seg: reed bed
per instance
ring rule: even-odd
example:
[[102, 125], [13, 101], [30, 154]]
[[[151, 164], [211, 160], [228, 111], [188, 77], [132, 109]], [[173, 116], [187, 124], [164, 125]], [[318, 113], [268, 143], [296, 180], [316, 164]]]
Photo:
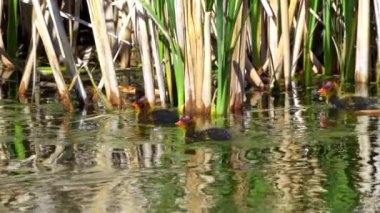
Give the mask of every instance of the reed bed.
[[[378, 83], [380, 78], [377, 70], [379, 58], [379, 29], [380, 17], [378, 1], [322, 0], [291, 0], [287, 1], [267, 0], [236, 0], [232, 1], [220, 0], [171, 1], [159, 0], [118, 0], [112, 1], [90, 0], [85, 1], [25, 0], [23, 1], [0, 1], [1, 20], [0, 57], [3, 66], [15, 69], [15, 73], [22, 73], [16, 79], [19, 84], [19, 97], [28, 100], [27, 93], [33, 86], [40, 67], [47, 59], [62, 102], [67, 109], [73, 110], [73, 93], [77, 96], [76, 100], [83, 105], [88, 104], [95, 94], [106, 97], [97, 100], [112, 108], [121, 108], [124, 102], [120, 90], [120, 83], [115, 69], [131, 67], [130, 59], [135, 49], [138, 53], [141, 66], [136, 72], [142, 72], [144, 92], [151, 105], [155, 105], [159, 98], [161, 107], [177, 107], [180, 112], [225, 115], [229, 112], [241, 112], [247, 92], [254, 90], [265, 90], [274, 92], [274, 88], [279, 88], [283, 91], [288, 91], [292, 88], [291, 80], [306, 88], [313, 87], [320, 79], [337, 78], [343, 82]], [[68, 70], [69, 78], [65, 77], [61, 70], [64, 66]], [[85, 87], [93, 87], [97, 92], [90, 93]], [[91, 83], [82, 80], [91, 76]], [[94, 75], [97, 69], [101, 70], [100, 75]], [[79, 72], [82, 68], [88, 72]], [[18, 19], [21, 13], [24, 18]]]

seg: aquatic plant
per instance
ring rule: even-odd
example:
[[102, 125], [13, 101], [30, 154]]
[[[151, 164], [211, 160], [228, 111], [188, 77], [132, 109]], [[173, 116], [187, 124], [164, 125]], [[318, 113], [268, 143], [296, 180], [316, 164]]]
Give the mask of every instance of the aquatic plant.
[[[159, 96], [161, 107], [176, 106], [178, 110], [193, 113], [224, 115], [229, 112], [241, 112], [245, 98], [246, 89], [269, 90], [280, 88], [287, 91], [291, 86], [291, 80], [299, 80], [306, 87], [313, 86], [315, 80], [322, 76], [331, 78], [335, 75], [340, 75], [341, 81], [369, 82], [378, 79], [375, 67], [379, 60], [373, 62], [369, 59], [378, 56], [379, 39], [373, 39], [370, 35], [378, 35], [380, 22], [379, 5], [376, 1], [373, 8], [369, 7], [370, 2], [341, 0], [282, 1], [236, 0], [231, 1], [219, 0], [174, 1], [120, 0], [111, 2], [97, 0], [77, 1], [48, 1], [44, 4], [37, 0], [29, 1], [0, 1], [0, 6], [5, 21], [0, 20], [1, 30], [7, 29], [0, 41], [1, 63], [6, 66], [24, 71], [19, 84], [19, 93], [21, 100], [27, 100], [27, 90], [33, 89], [40, 74], [39, 67], [48, 63], [59, 94], [66, 108], [73, 109], [71, 90], [75, 90], [78, 102], [85, 106], [91, 98], [84, 88], [88, 86], [96, 88], [101, 97], [104, 91], [106, 98], [99, 99], [106, 106], [122, 107], [123, 101], [120, 92], [119, 68], [123, 70], [133, 67], [140, 71], [143, 78], [144, 94], [152, 106]], [[68, 79], [62, 70], [68, 70]], [[134, 59], [137, 63], [130, 63], [133, 54]], [[93, 71], [81, 73], [80, 69]], [[375, 41], [377, 48], [370, 48]], [[13, 27], [19, 22], [21, 27]]]

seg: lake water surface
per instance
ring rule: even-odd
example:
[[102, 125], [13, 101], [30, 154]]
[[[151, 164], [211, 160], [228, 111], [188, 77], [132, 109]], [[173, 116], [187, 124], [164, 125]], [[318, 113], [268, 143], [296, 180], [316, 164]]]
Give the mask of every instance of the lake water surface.
[[53, 100], [44, 100], [40, 105], [24, 104], [5, 99], [0, 101], [0, 212], [7, 212], [190, 212], [380, 212], [380, 117], [358, 116], [351, 112], [328, 110], [323, 102], [315, 100], [311, 94], [300, 100], [296, 93], [281, 95], [275, 98], [255, 92], [247, 101], [248, 105], [243, 114], [231, 116], [226, 120], [219, 119], [198, 124], [200, 128], [225, 123], [234, 137], [230, 142], [204, 142], [185, 144], [182, 130], [176, 127], [157, 127], [139, 124], [133, 110], [114, 113], [87, 112], [79, 110], [73, 113], [65, 112], [60, 105]]

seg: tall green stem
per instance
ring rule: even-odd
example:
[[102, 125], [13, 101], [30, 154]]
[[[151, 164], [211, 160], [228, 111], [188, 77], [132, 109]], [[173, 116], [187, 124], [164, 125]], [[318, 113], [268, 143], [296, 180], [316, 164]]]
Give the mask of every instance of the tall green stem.
[[22, 160], [26, 158], [25, 147], [23, 143], [23, 127], [17, 122], [14, 127], [14, 140], [15, 152], [17, 156], [17, 159]]
[[252, 62], [255, 68], [259, 68], [261, 65], [261, 30], [262, 24], [261, 19], [262, 21], [261, 6], [261, 1], [257, 0], [255, 0], [251, 3], [253, 4], [250, 15], [251, 21], [252, 41], [252, 58], [253, 58]]
[[327, 0], [325, 1], [324, 2], [324, 9], [323, 16], [325, 27], [323, 38], [324, 59], [325, 73], [326, 76], [331, 76], [333, 71], [334, 65], [334, 50], [331, 37], [332, 37], [332, 28], [331, 24], [332, 22], [331, 18], [332, 18], [331, 14], [332, 12], [332, 0]]
[[[316, 17], [309, 12], [308, 19], [307, 27], [308, 33], [306, 40], [304, 55], [304, 63], [305, 69], [304, 67], [305, 72], [304, 81], [305, 86], [311, 86], [312, 82], [312, 66], [313, 66], [310, 55], [312, 50], [314, 38], [314, 34], [317, 23], [317, 21]], [[320, 0], [310, 0], [309, 4], [311, 5], [311, 9], [316, 13], [317, 13], [319, 6], [321, 2]], [[308, 6], [309, 6], [306, 2], [305, 7], [306, 5], [306, 9], [308, 12]]]
[[241, 7], [241, 0], [231, 1], [216, 0], [216, 19], [217, 41], [218, 77], [217, 101], [215, 113], [219, 115], [225, 115], [228, 110], [230, 94], [230, 76], [232, 55], [236, 42], [233, 40], [235, 24]]
[[342, 72], [342, 76], [346, 77], [345, 78], [344, 80], [351, 83], [354, 81], [355, 73], [355, 42], [356, 36], [357, 16], [357, 12], [355, 12], [355, 8], [357, 4], [357, 1], [344, 0], [342, 3], [344, 20], [345, 26], [344, 30], [345, 38], [344, 59], [344, 66]]
[[16, 56], [18, 35], [18, 16], [17, 12], [18, 6], [18, 0], [11, 0], [9, 1], [8, 2], [8, 12], [9, 12], [8, 16], [7, 35], [7, 50], [9, 55], [14, 58]]

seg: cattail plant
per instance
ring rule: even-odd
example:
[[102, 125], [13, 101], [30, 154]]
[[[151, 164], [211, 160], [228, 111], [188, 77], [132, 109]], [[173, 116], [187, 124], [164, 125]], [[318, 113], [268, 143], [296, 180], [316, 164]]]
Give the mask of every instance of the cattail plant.
[[320, 0], [312, 0], [310, 1], [305, 1], [305, 6], [310, 9], [308, 11], [308, 8], [306, 12], [307, 28], [307, 32], [306, 37], [304, 41], [305, 42], [304, 47], [304, 85], [307, 86], [311, 86], [312, 84], [312, 66], [313, 66], [311, 58], [312, 58], [312, 47], [313, 47], [315, 31], [317, 26], [317, 18], [315, 15], [316, 13], [319, 9], [321, 2]]
[[246, 46], [247, 35], [245, 17], [247, 17], [248, 11], [248, 1], [243, 0], [239, 8], [237, 8], [239, 12], [237, 16], [235, 21], [232, 40], [233, 42], [232, 46], [233, 50], [231, 62], [231, 71], [230, 100], [229, 107], [230, 111], [237, 112], [241, 112], [243, 104], [244, 98], [244, 81], [243, 81], [245, 73]]
[[[25, 1], [11, 1], [0, 1], [0, 11], [4, 14], [0, 20], [1, 30], [7, 29], [0, 41], [0, 53], [2, 62], [10, 61], [9, 65], [22, 66], [23, 72], [19, 87], [20, 97], [25, 97], [30, 86], [37, 79], [40, 53], [39, 48], [44, 50], [52, 70], [52, 74], [62, 101], [68, 110], [73, 108], [70, 91], [73, 84], [79, 101], [85, 104], [91, 98], [84, 88], [88, 86], [100, 88], [95, 92], [102, 97], [103, 85], [106, 97], [104, 102], [107, 107], [109, 102], [117, 108], [124, 102], [120, 98], [116, 68], [129, 68], [132, 49], [139, 52], [145, 95], [152, 106], [156, 104], [156, 96], [159, 96], [161, 107], [174, 106], [181, 112], [224, 115], [229, 111], [238, 112], [242, 110], [246, 88], [261, 89], [290, 89], [292, 80], [301, 80], [306, 87], [313, 86], [317, 74], [330, 78], [338, 73], [344, 82], [370, 82], [374, 64], [369, 59], [379, 57], [379, 2], [374, 0], [372, 8], [369, 1], [329, 0], [296, 0], [282, 1], [274, 0], [258, 1], [239, 0], [233, 1], [216, 0], [174, 1], [122, 0], [112, 2], [96, 0], [78, 1], [61, 1], [62, 6], [55, 1], [47, 1], [45, 6], [37, 0]], [[29, 12], [32, 24], [25, 34], [31, 38], [21, 38], [18, 34], [18, 19], [21, 5], [28, 3], [32, 6]], [[91, 83], [83, 82], [80, 69], [96, 69], [98, 64], [101, 72], [98, 77], [89, 71]], [[87, 44], [79, 39], [79, 32], [84, 29], [92, 33], [94, 42]], [[17, 53], [25, 43], [28, 48], [25, 63], [17, 63]], [[372, 45], [370, 35], [376, 35], [377, 41], [376, 45]], [[67, 70], [70, 75], [66, 79], [60, 70]], [[95, 49], [97, 60], [91, 57], [91, 49]], [[371, 46], [377, 46], [376, 51], [369, 51]], [[90, 20], [81, 20], [88, 15]], [[86, 50], [83, 57], [80, 50]]]
[[332, 0], [328, 0], [323, 2], [324, 9], [323, 14], [323, 20], [325, 25], [324, 28], [323, 40], [324, 58], [325, 75], [330, 77], [333, 73], [334, 65], [334, 54], [335, 50], [333, 45], [332, 42], [332, 21], [334, 20], [331, 20], [332, 16], [332, 6], [333, 1]]
[[342, 68], [345, 70], [341, 70], [341, 75], [343, 79], [348, 82], [354, 82], [355, 60], [355, 42], [356, 38], [357, 18], [357, 12], [355, 12], [356, 4], [357, 6], [357, 1], [351, 1], [345, 0], [347, 1], [342, 1], [342, 5], [344, 21], [344, 38], [342, 50], [343, 59], [343, 64]]
[[37, 30], [41, 37], [42, 42], [46, 50], [48, 59], [53, 71], [53, 75], [61, 98], [61, 100], [64, 105], [66, 109], [72, 110], [73, 108], [72, 102], [70, 98], [69, 92], [65, 84], [63, 76], [61, 72], [58, 58], [54, 49], [50, 34], [49, 34], [48, 30], [42, 11], [41, 7], [38, 0], [33, 0], [33, 5], [34, 11], [36, 16], [35, 23]]
[[[376, 41], [376, 49], [378, 53], [380, 50], [380, 1], [374, 0], [374, 7], [376, 26], [376, 36], [377, 34]], [[376, 69], [376, 80], [378, 84], [380, 81], [380, 54], [377, 54]]]
[[204, 111], [204, 104], [202, 98], [202, 94], [204, 67], [205, 54], [204, 51], [203, 26], [202, 16], [204, 15], [203, 10], [201, 6], [201, 1], [187, 1], [184, 3], [186, 24], [185, 43], [185, 103], [186, 101], [185, 109], [189, 111]]
[[357, 35], [356, 47], [355, 80], [357, 82], [364, 83], [368, 83], [369, 77], [369, 71], [370, 55], [369, 57], [370, 41], [370, 1], [359, 0], [358, 3], [358, 26]]
[[295, 35], [292, 54], [291, 74], [291, 78], [295, 78], [296, 74], [297, 66], [298, 61], [302, 53], [300, 52], [301, 48], [304, 31], [305, 19], [306, 8], [305, 6], [305, 2], [304, 0], [300, 2], [299, 7], [299, 14], [297, 18], [296, 30]]
[[217, 99], [215, 113], [221, 115], [226, 114], [228, 111], [230, 98], [231, 72], [231, 66], [237, 66], [234, 64], [232, 64], [232, 57], [234, 48], [237, 43], [237, 38], [238, 38], [237, 34], [238, 30], [234, 28], [237, 23], [243, 23], [237, 21], [241, 8], [242, 1], [227, 2], [221, 0], [217, 0], [215, 5], [216, 9], [217, 49], [218, 71], [218, 78]]
[[102, 2], [95, 0], [87, 0], [91, 21], [93, 24], [93, 30], [95, 42], [97, 49], [98, 56], [104, 82], [107, 97], [111, 104], [115, 106], [119, 106], [121, 105], [119, 92], [118, 88], [118, 84], [116, 80], [116, 77], [111, 50], [107, 35], [105, 17]]
[[7, 51], [10, 56], [14, 58], [16, 56], [18, 37], [18, 12], [17, 14], [19, 2], [18, 0], [11, 0], [9, 1], [8, 2], [8, 14], [7, 33]]

